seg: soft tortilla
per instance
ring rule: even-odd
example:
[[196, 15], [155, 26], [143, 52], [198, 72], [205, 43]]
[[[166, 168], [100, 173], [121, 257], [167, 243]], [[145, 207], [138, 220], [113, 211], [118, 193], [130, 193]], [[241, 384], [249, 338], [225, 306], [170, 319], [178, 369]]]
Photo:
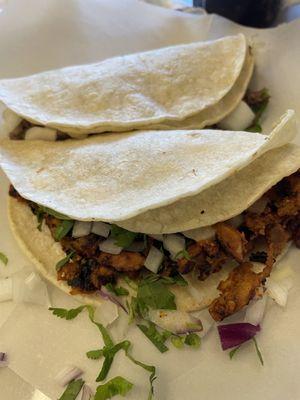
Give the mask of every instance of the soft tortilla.
[[[42, 73], [27, 77], [0, 81], [0, 100], [9, 108], [26, 119], [32, 122], [57, 128], [63, 131], [77, 134], [110, 131], [121, 131], [159, 124], [171, 125], [197, 114], [197, 124], [204, 119], [210, 120], [216, 113], [210, 109], [209, 119], [206, 114], [200, 117], [201, 113], [219, 102], [231, 91], [238, 79], [244, 66], [248, 51], [245, 37], [241, 34], [213, 41], [194, 43], [176, 46], [109, 59], [96, 64], [71, 67]], [[249, 81], [252, 72], [253, 62], [251, 67], [248, 60], [247, 68], [235, 89], [235, 95], [221, 107], [221, 114], [226, 104], [228, 114], [238, 98], [243, 95], [245, 83]], [[195, 125], [194, 117], [188, 124]]]
[[[174, 233], [192, 230], [194, 237], [199, 236], [204, 229], [203, 235], [209, 235], [210, 231], [208, 227], [218, 222], [226, 220], [238, 215], [249, 207], [269, 189], [283, 178], [297, 171], [300, 167], [300, 147], [295, 145], [290, 144], [273, 150], [268, 152], [240, 171], [226, 179], [195, 196], [185, 198], [167, 206], [148, 211], [129, 220], [116, 223], [120, 226], [128, 230], [144, 233], [158, 234], [165, 233]], [[191, 231], [187, 236], [191, 237]]]
[[[69, 295], [71, 288], [65, 281], [58, 281], [55, 266], [57, 262], [66, 257], [66, 253], [62, 249], [60, 243], [55, 242], [47, 225], [43, 223], [41, 232], [37, 228], [37, 219], [28, 205], [17, 200], [9, 196], [8, 205], [8, 212], [10, 224], [13, 234], [24, 253], [34, 265], [40, 274], [50, 282]], [[226, 277], [232, 267], [228, 266], [219, 272], [212, 275], [205, 281], [199, 281], [192, 277], [191, 280], [199, 292], [198, 298], [195, 298], [186, 287], [172, 286], [171, 288], [176, 297], [177, 310], [187, 312], [203, 309], [208, 306], [213, 299], [218, 295], [217, 287], [220, 280]], [[97, 294], [77, 294], [73, 296], [80, 301], [89, 304], [98, 305], [103, 303], [103, 299]]]
[[170, 204], [185, 197], [195, 195], [226, 178], [252, 162], [265, 152], [275, 147], [281, 146], [290, 141], [295, 134], [293, 112], [288, 112], [268, 137], [257, 133], [209, 130], [195, 131], [166, 131], [163, 136], [160, 131], [138, 131], [130, 133], [98, 135], [81, 141], [71, 140], [60, 142], [30, 141], [20, 141], [4, 140], [0, 142], [0, 164], [12, 184], [23, 197], [67, 215], [77, 220], [121, 221], [142, 213], [148, 210]]

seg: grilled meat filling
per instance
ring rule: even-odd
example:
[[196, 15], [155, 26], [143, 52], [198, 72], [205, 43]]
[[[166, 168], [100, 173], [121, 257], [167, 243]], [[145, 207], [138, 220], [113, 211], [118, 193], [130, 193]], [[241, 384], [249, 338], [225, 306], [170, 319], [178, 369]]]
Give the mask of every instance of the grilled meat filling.
[[[175, 261], [166, 254], [159, 274], [168, 276], [179, 272], [184, 274], [193, 270], [197, 272], [199, 279], [204, 280], [211, 274], [220, 270], [226, 262], [234, 260], [237, 265], [225, 280], [220, 282], [218, 288], [221, 294], [210, 305], [209, 310], [214, 320], [219, 321], [243, 308], [263, 287], [265, 280], [270, 274], [276, 258], [284, 249], [288, 241], [293, 240], [296, 246], [300, 248], [300, 171], [285, 178], [268, 191], [265, 196], [267, 201], [263, 211], [256, 213], [247, 209], [242, 215], [242, 223], [237, 229], [228, 222], [216, 224], [216, 234], [214, 239], [193, 242], [186, 247], [187, 254]], [[138, 253], [124, 250], [118, 256], [99, 251], [99, 244], [105, 239], [93, 234], [78, 238], [73, 238], [69, 232], [60, 242], [65, 252], [75, 251], [75, 255], [70, 262], [63, 266], [58, 272], [58, 279], [67, 281], [74, 290], [72, 292], [82, 291], [87, 292], [95, 291], [108, 282], [114, 282], [120, 274], [124, 274], [137, 278], [143, 269], [145, 259], [152, 244], [160, 245], [152, 238], [146, 236], [145, 251]], [[53, 236], [56, 228], [62, 222], [53, 216], [46, 213], [44, 219]], [[28, 203], [34, 213], [38, 213], [38, 206], [33, 203], [22, 198], [12, 186], [9, 194], [20, 201]], [[262, 272], [257, 273], [252, 269], [253, 265], [249, 259], [254, 261], [258, 258], [265, 266]], [[251, 253], [257, 241], [264, 242], [264, 251]]]

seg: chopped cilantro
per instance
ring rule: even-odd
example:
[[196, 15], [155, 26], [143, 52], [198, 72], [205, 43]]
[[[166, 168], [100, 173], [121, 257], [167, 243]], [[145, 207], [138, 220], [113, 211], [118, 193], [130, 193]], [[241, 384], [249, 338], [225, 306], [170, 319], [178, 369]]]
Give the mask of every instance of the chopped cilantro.
[[251, 124], [246, 130], [246, 131], [255, 132], [262, 132], [262, 128], [260, 124], [260, 120], [269, 103], [270, 96], [267, 89], [265, 88], [261, 90], [256, 92], [249, 92], [246, 96], [246, 100], [248, 104], [251, 108], [255, 115], [254, 119]]
[[240, 346], [235, 347], [233, 350], [232, 349], [229, 353], [230, 360], [231, 359], [232, 359], [236, 353], [240, 348]]
[[157, 330], [153, 322], [148, 321], [148, 327], [147, 325], [137, 324], [138, 327], [144, 334], [154, 345], [161, 353], [168, 351], [168, 347], [164, 344], [166, 340], [166, 337]]
[[68, 309], [58, 308], [49, 308], [50, 312], [51, 310], [53, 314], [54, 315], [60, 318], [68, 320], [71, 320], [77, 317], [87, 306], [83, 305], [77, 308], [66, 310]]
[[176, 309], [175, 296], [167, 287], [163, 280], [159, 280], [153, 281], [145, 279], [140, 282], [137, 293], [137, 302], [139, 303], [140, 307], [145, 308], [145, 306], [152, 309], [163, 309], [174, 310]]
[[138, 287], [138, 286], [135, 281], [134, 281], [127, 276], [123, 276], [125, 277], [123, 278], [129, 287], [134, 290], [137, 291]]
[[115, 244], [120, 247], [125, 248], [129, 247], [133, 242], [138, 234], [133, 232], [131, 232], [118, 226], [113, 224], [112, 226], [111, 224], [111, 237], [115, 240]]
[[181, 336], [172, 335], [171, 338], [171, 343], [172, 343], [174, 347], [179, 348], [177, 349], [183, 348], [184, 344], [184, 338], [185, 337]]
[[[254, 344], [256, 352], [256, 353], [261, 364], [263, 367], [264, 363], [263, 358], [256, 339], [257, 338], [253, 337], [252, 340]], [[229, 356], [231, 360], [232, 359], [236, 353], [241, 347], [241, 345], [239, 345], [229, 352]], [[246, 341], [245, 343], [247, 343]]]
[[187, 250], [186, 249], [179, 251], [175, 256], [176, 261], [178, 259], [184, 258], [190, 261], [191, 259], [191, 258]]
[[67, 235], [72, 228], [74, 224], [74, 221], [72, 220], [63, 220], [57, 227], [54, 234], [54, 238], [56, 241], [60, 241], [61, 239]]
[[55, 211], [47, 207], [41, 206], [39, 206], [39, 211], [50, 215], [58, 219], [65, 220], [72, 220], [69, 217], [61, 213]]
[[4, 253], [0, 252], [0, 261], [5, 265], [9, 264], [8, 263], [8, 258]]
[[249, 127], [246, 129], [246, 131], [251, 132], [255, 132], [260, 133], [262, 132], [262, 128], [260, 124], [258, 123], [254, 123], [256, 124], [253, 124]]
[[94, 399], [95, 400], [105, 400], [110, 399], [115, 396], [118, 395], [125, 397], [128, 392], [132, 389], [133, 385], [133, 384], [124, 378], [120, 376], [117, 376], [109, 381], [102, 385], [98, 386]]
[[91, 359], [95, 360], [100, 359], [103, 355], [103, 349], [100, 349], [96, 350], [92, 350], [87, 352], [86, 355], [89, 359]]
[[258, 346], [258, 345], [257, 341], [255, 337], [252, 338], [252, 339], [254, 343], [256, 352], [260, 362], [263, 367], [264, 363], [262, 355]]
[[105, 285], [106, 289], [117, 296], [124, 296], [129, 294], [128, 290], [125, 288], [121, 286], [119, 287], [114, 286], [112, 283], [109, 283]]
[[199, 348], [201, 344], [201, 338], [195, 333], [189, 333], [185, 338], [184, 343], [189, 346], [196, 348]]
[[57, 262], [56, 266], [56, 270], [59, 271], [62, 267], [68, 263], [75, 253], [75, 251], [70, 251], [72, 252], [68, 253], [66, 257]]
[[77, 379], [79, 380], [72, 380], [68, 385], [61, 397], [57, 400], [75, 400], [77, 397], [84, 383], [85, 382], [81, 379]]

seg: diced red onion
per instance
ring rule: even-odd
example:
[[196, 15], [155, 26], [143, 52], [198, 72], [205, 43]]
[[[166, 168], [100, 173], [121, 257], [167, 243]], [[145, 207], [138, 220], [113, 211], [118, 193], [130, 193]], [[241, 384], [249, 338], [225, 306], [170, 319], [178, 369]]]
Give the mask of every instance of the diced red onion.
[[154, 239], [159, 241], [163, 241], [163, 235], [161, 234], [149, 234], [148, 236]]
[[160, 266], [162, 262], [164, 257], [163, 253], [154, 246], [151, 246], [150, 250], [148, 254], [144, 263], [144, 265], [146, 268], [154, 273], [157, 273]]
[[75, 379], [76, 379], [82, 375], [83, 373], [83, 371], [77, 367], [75, 366], [67, 366], [61, 370], [56, 376], [55, 379], [61, 386], [65, 386], [70, 382]]
[[76, 221], [74, 224], [72, 232], [72, 237], [77, 238], [83, 237], [89, 235], [91, 231], [92, 225], [92, 223], [87, 221]]
[[185, 240], [183, 236], [182, 235], [174, 234], [167, 234], [169, 235], [164, 235], [163, 240], [163, 245], [166, 250], [170, 252], [171, 256], [174, 257], [181, 251], [185, 249]]
[[85, 383], [82, 390], [81, 399], [82, 400], [90, 400], [93, 395], [92, 389], [87, 385]]
[[267, 296], [263, 296], [262, 298], [258, 300], [254, 300], [248, 304], [250, 305], [247, 306], [246, 313], [244, 319], [244, 321], [256, 326], [260, 324], [262, 322], [264, 315], [266, 306]]
[[6, 353], [2, 352], [0, 352], [0, 368], [2, 367], [6, 367], [8, 366], [8, 362]]
[[235, 109], [221, 121], [217, 125], [222, 129], [234, 131], [242, 131], [251, 125], [255, 117], [255, 115], [251, 108], [242, 100]]
[[99, 248], [101, 251], [106, 252], [110, 254], [116, 255], [120, 254], [123, 249], [123, 248], [116, 245], [115, 243], [115, 239], [111, 238], [108, 239], [100, 243]]
[[12, 278], [7, 278], [5, 279], [1, 279], [0, 282], [0, 302], [4, 302], [12, 299], [13, 297], [13, 287]]
[[133, 242], [128, 248], [125, 249], [132, 252], [141, 252], [145, 250], [145, 243], [142, 241], [137, 241]]
[[102, 286], [100, 290], [98, 290], [99, 295], [104, 299], [110, 301], [115, 304], [119, 307], [123, 309], [127, 314], [128, 312], [124, 305], [114, 296], [104, 287], [106, 286]]
[[111, 230], [111, 226], [109, 224], [99, 221], [95, 221], [97, 222], [93, 222], [91, 230], [91, 232], [100, 236], [107, 238], [109, 235]]
[[57, 131], [53, 129], [44, 127], [32, 127], [27, 130], [25, 134], [25, 140], [38, 140], [51, 141], [55, 141], [57, 137]]
[[221, 342], [222, 350], [226, 350], [230, 348], [238, 346], [254, 337], [256, 333], [260, 331], [260, 325], [253, 325], [249, 323], [243, 323], [237, 323], [222, 325], [218, 325], [218, 330]]

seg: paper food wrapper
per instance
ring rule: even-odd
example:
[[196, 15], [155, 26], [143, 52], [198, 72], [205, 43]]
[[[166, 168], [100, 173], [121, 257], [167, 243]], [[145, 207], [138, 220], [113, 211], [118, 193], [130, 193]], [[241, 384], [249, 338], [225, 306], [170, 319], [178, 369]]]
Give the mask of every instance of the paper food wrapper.
[[[276, 119], [288, 108], [293, 108], [300, 115], [300, 85], [299, 70], [300, 60], [299, 21], [266, 30], [259, 30], [242, 27], [216, 16], [198, 16], [165, 9], [135, 1], [77, 0], [66, 2], [59, 0], [9, 0], [1, 5], [0, 22], [0, 78], [20, 76], [64, 66], [98, 61], [112, 56], [194, 41], [212, 39], [240, 32], [246, 33], [252, 46], [256, 61], [256, 68], [251, 86], [258, 89], [267, 86], [271, 95], [271, 100], [263, 122], [264, 129], [269, 130]], [[244, 345], [234, 359], [230, 360], [226, 352], [222, 352], [215, 328], [203, 339], [201, 349], [196, 351], [189, 349], [179, 350], [171, 349], [162, 355], [148, 341], [138, 329], [132, 326], [125, 335], [133, 344], [133, 355], [140, 360], [157, 367], [158, 378], [155, 382], [155, 398], [166, 400], [214, 400], [218, 398], [225, 400], [267, 400], [298, 399], [300, 395], [300, 384], [297, 375], [300, 364], [299, 333], [300, 329], [300, 272], [298, 267], [299, 251], [292, 248], [282, 262], [294, 267], [296, 271], [295, 278], [286, 309], [273, 306], [267, 313], [258, 339], [265, 363], [264, 368], [259, 364], [252, 343]], [[85, 352], [102, 346], [100, 335], [96, 328], [88, 322], [87, 315], [83, 312], [76, 320], [67, 321], [56, 318], [44, 307], [32, 304], [16, 304], [8, 302], [0, 304], [0, 350], [9, 353], [10, 367], [0, 371], [1, 387], [5, 387], [4, 399], [56, 400], [63, 391], [53, 378], [67, 364], [79, 366], [85, 371], [83, 378], [93, 387], [102, 362], [87, 359]], [[0, 177], [0, 248], [10, 259], [8, 266], [0, 266], [1, 277], [8, 276], [25, 267], [32, 267], [29, 260], [24, 257], [10, 233], [6, 214], [7, 180], [1, 172]], [[122, 375], [136, 385], [127, 398], [139, 400], [147, 397], [149, 373], [132, 364], [121, 351], [116, 358], [109, 376]], [[76, 306], [76, 301], [53, 287], [49, 287], [52, 306], [71, 307]], [[115, 318], [116, 309], [111, 305], [103, 308], [103, 318], [106, 323]], [[112, 327], [115, 336], [122, 337], [122, 327]]]

